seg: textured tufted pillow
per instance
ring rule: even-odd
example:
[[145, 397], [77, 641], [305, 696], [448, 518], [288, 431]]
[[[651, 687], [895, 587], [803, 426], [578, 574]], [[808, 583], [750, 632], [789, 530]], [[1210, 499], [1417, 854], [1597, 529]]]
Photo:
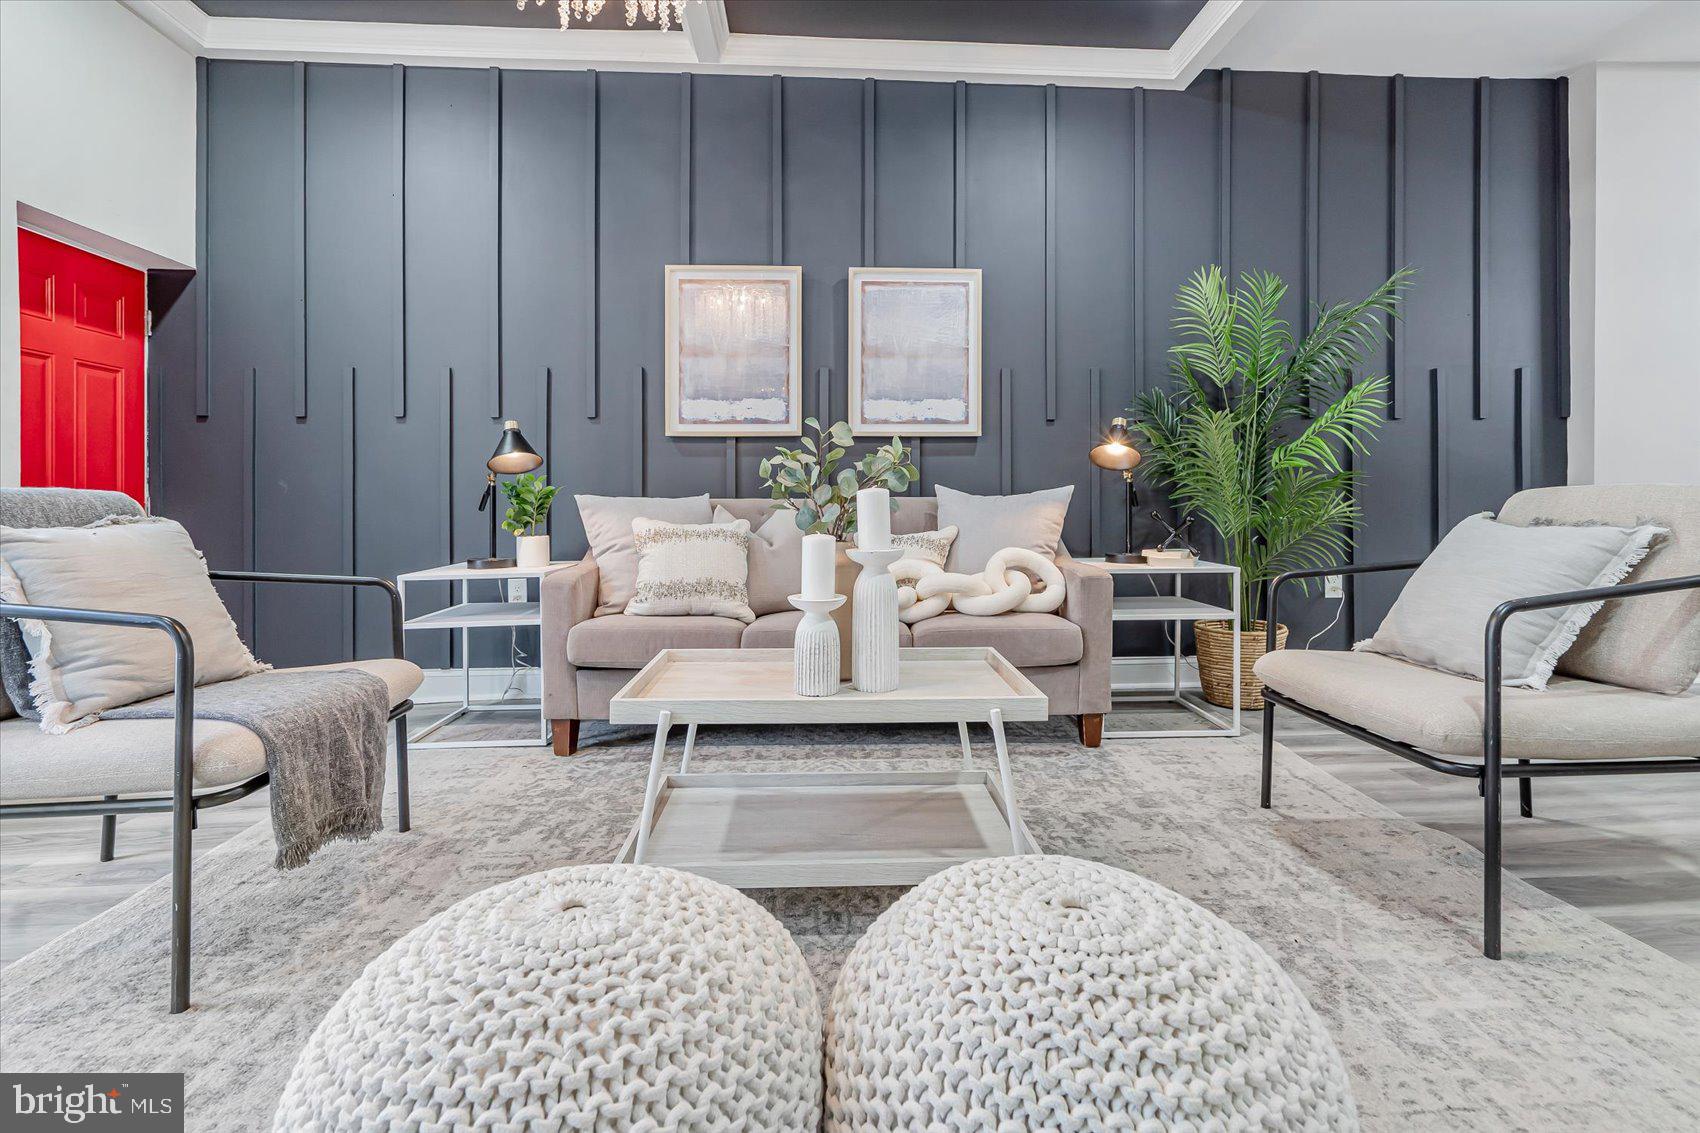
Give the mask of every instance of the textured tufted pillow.
[[751, 535], [748, 521], [740, 519], [728, 524], [679, 525], [643, 518], [633, 520], [633, 542], [639, 558], [635, 591], [624, 612], [630, 615], [704, 615], [734, 618], [747, 624], [755, 620], [748, 593], [748, 551]]

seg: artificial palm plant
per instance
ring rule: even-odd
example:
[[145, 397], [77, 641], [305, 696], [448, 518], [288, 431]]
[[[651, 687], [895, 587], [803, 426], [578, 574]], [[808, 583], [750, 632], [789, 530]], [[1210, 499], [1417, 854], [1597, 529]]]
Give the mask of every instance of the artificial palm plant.
[[1260, 621], [1265, 583], [1281, 571], [1337, 563], [1348, 550], [1361, 513], [1350, 489], [1356, 475], [1343, 458], [1346, 453], [1362, 454], [1383, 418], [1387, 377], [1360, 373], [1365, 354], [1383, 340], [1412, 276], [1408, 270], [1398, 272], [1361, 300], [1316, 308], [1312, 330], [1298, 340], [1278, 312], [1287, 293], [1286, 283], [1270, 272], [1246, 272], [1232, 290], [1219, 266], [1201, 268], [1178, 290], [1174, 328], [1180, 340], [1170, 351], [1175, 379], [1170, 388], [1146, 391], [1132, 410], [1145, 440], [1144, 460], [1148, 475], [1167, 488], [1178, 511], [1204, 519], [1221, 536], [1227, 560], [1241, 568], [1241, 632], [1251, 631]]

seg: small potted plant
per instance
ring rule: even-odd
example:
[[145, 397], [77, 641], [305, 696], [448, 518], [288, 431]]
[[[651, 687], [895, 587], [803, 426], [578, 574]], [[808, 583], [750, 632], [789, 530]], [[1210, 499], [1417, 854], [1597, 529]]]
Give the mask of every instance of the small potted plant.
[[[1330, 565], [1345, 558], [1362, 515], [1352, 490], [1358, 476], [1342, 454], [1362, 456], [1383, 418], [1387, 377], [1365, 373], [1365, 359], [1382, 343], [1410, 282], [1410, 270], [1399, 271], [1360, 300], [1319, 307], [1313, 313], [1311, 330], [1300, 339], [1279, 315], [1287, 285], [1271, 272], [1247, 272], [1233, 289], [1218, 266], [1202, 268], [1178, 290], [1174, 328], [1180, 341], [1170, 349], [1175, 379], [1170, 388], [1148, 390], [1134, 407], [1147, 473], [1164, 488], [1182, 517], [1204, 519], [1219, 535], [1226, 560], [1241, 569], [1240, 625], [1202, 620], [1195, 624], [1201, 685], [1209, 702], [1229, 706], [1237, 683], [1243, 707], [1261, 708], [1263, 687], [1251, 667], [1266, 649], [1266, 625], [1261, 616], [1267, 581], [1287, 570]], [[1240, 672], [1233, 672], [1232, 647], [1235, 633], [1240, 636]], [[1283, 648], [1288, 627], [1278, 626], [1275, 647]]]
[[516, 561], [519, 568], [534, 569], [547, 566], [550, 560], [550, 537], [538, 531], [546, 520], [558, 487], [551, 486], [538, 476], [525, 474], [502, 483], [502, 489], [508, 500], [506, 514], [501, 526], [516, 537]]

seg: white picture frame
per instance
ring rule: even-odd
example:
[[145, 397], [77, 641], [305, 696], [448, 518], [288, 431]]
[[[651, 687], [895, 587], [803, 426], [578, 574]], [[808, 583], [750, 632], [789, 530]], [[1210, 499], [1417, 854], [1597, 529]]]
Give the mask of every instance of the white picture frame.
[[800, 266], [727, 265], [666, 265], [664, 286], [665, 380], [665, 435], [670, 436], [799, 436], [803, 426], [801, 309], [803, 272]]
[[894, 268], [852, 267], [849, 272], [849, 424], [853, 434], [909, 437], [982, 435], [981, 309], [982, 273], [979, 268]]

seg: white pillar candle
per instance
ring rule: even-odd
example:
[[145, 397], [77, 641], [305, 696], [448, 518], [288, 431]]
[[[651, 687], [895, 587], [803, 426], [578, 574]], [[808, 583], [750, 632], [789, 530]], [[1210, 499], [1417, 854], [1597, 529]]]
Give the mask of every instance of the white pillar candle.
[[806, 599], [824, 599], [833, 597], [835, 593], [835, 565], [836, 541], [832, 535], [822, 533], [805, 535], [802, 540], [802, 596]]
[[891, 548], [890, 511], [890, 495], [886, 488], [873, 487], [860, 489], [857, 493], [857, 545], [860, 550], [884, 550]]

